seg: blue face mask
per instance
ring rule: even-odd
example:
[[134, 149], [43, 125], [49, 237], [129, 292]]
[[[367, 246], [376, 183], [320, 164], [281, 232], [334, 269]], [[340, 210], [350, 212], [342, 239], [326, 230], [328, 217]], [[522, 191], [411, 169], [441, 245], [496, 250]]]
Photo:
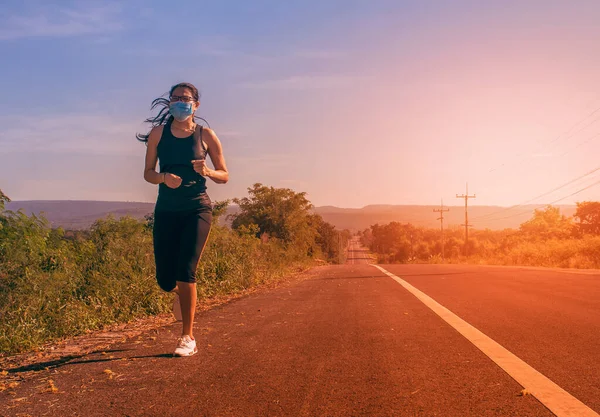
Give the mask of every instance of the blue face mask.
[[172, 114], [175, 119], [181, 122], [187, 120], [193, 113], [192, 103], [187, 103], [178, 101], [174, 103], [170, 104], [169, 109], [170, 113]]

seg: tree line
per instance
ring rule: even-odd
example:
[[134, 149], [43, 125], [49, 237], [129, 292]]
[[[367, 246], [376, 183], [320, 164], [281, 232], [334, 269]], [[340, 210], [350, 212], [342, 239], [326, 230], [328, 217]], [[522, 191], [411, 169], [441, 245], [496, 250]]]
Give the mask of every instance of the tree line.
[[[600, 268], [600, 202], [586, 201], [577, 203], [576, 213], [570, 217], [561, 214], [559, 207], [549, 206], [542, 209], [536, 209], [530, 219], [520, 225], [519, 229], [489, 230], [470, 230], [467, 244], [463, 227], [452, 227], [444, 230], [444, 253], [446, 262], [467, 262], [512, 265], [532, 265], [536, 266], [586, 268]], [[376, 254], [380, 263], [442, 262], [442, 238], [440, 229], [415, 227], [409, 223], [392, 222], [384, 225], [375, 224], [359, 233], [363, 244]]]

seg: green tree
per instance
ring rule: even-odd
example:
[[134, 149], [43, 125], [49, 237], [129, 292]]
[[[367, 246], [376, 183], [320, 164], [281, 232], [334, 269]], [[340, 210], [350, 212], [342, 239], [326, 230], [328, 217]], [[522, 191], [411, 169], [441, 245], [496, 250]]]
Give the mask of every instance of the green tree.
[[0, 214], [5, 208], [5, 203], [7, 203], [11, 201], [9, 197], [3, 193], [1, 189], [0, 190]]
[[571, 219], [561, 215], [558, 207], [548, 206], [544, 209], [535, 209], [533, 218], [521, 224], [520, 228], [520, 232], [528, 238], [533, 239], [562, 239], [567, 238], [572, 234], [573, 226]]
[[315, 230], [308, 230], [311, 224], [310, 213], [312, 205], [306, 198], [304, 192], [297, 193], [290, 189], [269, 187], [258, 183], [248, 189], [249, 197], [232, 199], [234, 203], [239, 205], [240, 212], [233, 216], [232, 228], [237, 229], [243, 226], [249, 227], [253, 224], [258, 226], [258, 237], [265, 233], [272, 237], [276, 238], [287, 244], [300, 241], [314, 240]]
[[371, 228], [368, 228], [357, 232], [357, 236], [359, 236], [360, 241], [363, 246], [370, 248], [372, 247], [373, 239], [372, 231]]
[[2, 238], [1, 234], [4, 226], [5, 226], [7, 222], [7, 218], [3, 215], [5, 209], [5, 205], [6, 203], [11, 201], [9, 197], [7, 196], [0, 189], [0, 238]]
[[600, 235], [600, 202], [585, 201], [585, 202], [577, 203], [577, 208], [573, 217], [578, 220], [577, 226], [580, 233], [583, 234], [587, 234]]
[[212, 213], [213, 219], [213, 223], [218, 223], [219, 218], [226, 213], [228, 207], [230, 202], [230, 200], [225, 200], [221, 201], [216, 201], [213, 205]]
[[385, 261], [396, 262], [406, 262], [415, 255], [414, 242], [418, 241], [419, 231], [409, 224], [402, 224], [398, 222], [392, 222], [385, 225], [374, 224], [371, 228], [371, 243], [370, 250], [384, 256]]
[[317, 230], [316, 243], [320, 248], [321, 252], [325, 259], [334, 263], [340, 263], [345, 262], [344, 249], [347, 245], [351, 233], [347, 230], [341, 231], [336, 230], [335, 226], [327, 222], [318, 214], [313, 214], [311, 217], [311, 223], [316, 226]]

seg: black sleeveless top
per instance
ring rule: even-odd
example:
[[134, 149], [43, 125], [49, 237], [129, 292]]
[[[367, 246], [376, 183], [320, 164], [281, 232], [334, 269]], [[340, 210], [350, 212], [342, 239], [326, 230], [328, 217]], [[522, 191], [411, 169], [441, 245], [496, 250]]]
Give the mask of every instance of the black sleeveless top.
[[179, 188], [172, 189], [163, 183], [159, 184], [157, 201], [154, 211], [178, 211], [200, 209], [212, 210], [212, 204], [206, 192], [206, 178], [197, 173], [193, 168], [192, 160], [206, 159], [207, 151], [202, 140], [202, 127], [200, 126], [200, 135], [193, 134], [185, 138], [176, 138], [171, 131], [171, 119], [165, 125], [157, 149], [160, 171], [177, 175], [183, 179]]

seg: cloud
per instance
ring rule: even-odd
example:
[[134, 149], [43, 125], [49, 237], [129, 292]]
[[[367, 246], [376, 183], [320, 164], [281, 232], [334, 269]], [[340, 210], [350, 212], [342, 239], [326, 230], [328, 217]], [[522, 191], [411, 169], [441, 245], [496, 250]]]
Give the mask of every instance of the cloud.
[[349, 87], [358, 83], [370, 82], [370, 77], [349, 75], [311, 75], [305, 76], [302, 75], [298, 76], [292, 76], [285, 78], [257, 81], [253, 81], [240, 84], [242, 88], [256, 89], [285, 90], [325, 89], [334, 88]]
[[135, 133], [141, 129], [138, 123], [134, 123], [118, 120], [104, 115], [82, 114], [63, 114], [37, 118], [33, 124], [31, 118], [15, 117], [4, 117], [0, 119], [0, 154], [5, 154], [13, 152], [30, 152], [34, 151], [51, 153], [84, 153], [100, 155], [139, 155], [145, 153], [144, 145], [135, 139]]
[[315, 59], [319, 60], [328, 59], [336, 59], [345, 57], [347, 54], [346, 52], [339, 50], [304, 49], [300, 49], [291, 53], [292, 57], [303, 59]]
[[168, 58], [180, 59], [182, 55], [188, 59], [198, 57], [204, 57], [208, 56], [216, 58], [231, 57], [246, 55], [244, 53], [238, 52], [234, 49], [234, 45], [230, 39], [224, 36], [216, 35], [208, 35], [204, 36], [194, 36], [188, 43], [182, 44], [175, 44], [166, 49], [162, 47], [150, 46], [137, 46], [134, 48], [125, 48], [120, 51], [126, 55], [132, 55], [150, 58], [154, 57], [163, 59]]
[[114, 3], [112, 4], [96, 4], [85, 7], [54, 9], [47, 8], [39, 10], [42, 6], [36, 6], [36, 11], [17, 15], [12, 15], [0, 21], [0, 40], [11, 40], [34, 37], [65, 37], [94, 34], [104, 34], [119, 31], [122, 27], [120, 20], [121, 7]]
[[243, 156], [234, 155], [228, 158], [232, 163], [241, 166], [261, 166], [262, 168], [283, 167], [289, 167], [290, 165], [295, 159], [294, 155], [284, 154], [259, 154], [261, 155], [251, 156], [247, 155]]
[[208, 58], [228, 61], [232, 64], [244, 68], [254, 68], [261, 66], [273, 67], [285, 63], [289, 65], [298, 65], [298, 61], [319, 61], [339, 59], [348, 56], [347, 51], [322, 49], [314, 48], [310, 49], [306, 48], [264, 51], [264, 47], [257, 49], [232, 34], [227, 36], [215, 34], [205, 35], [195, 34], [186, 44], [175, 43], [167, 49], [150, 45], [142, 46], [138, 45], [134, 47], [121, 49], [121, 53], [149, 58], [155, 57], [162, 59], [170, 58], [179, 59], [184, 56], [188, 59], [200, 58], [204, 59]]

